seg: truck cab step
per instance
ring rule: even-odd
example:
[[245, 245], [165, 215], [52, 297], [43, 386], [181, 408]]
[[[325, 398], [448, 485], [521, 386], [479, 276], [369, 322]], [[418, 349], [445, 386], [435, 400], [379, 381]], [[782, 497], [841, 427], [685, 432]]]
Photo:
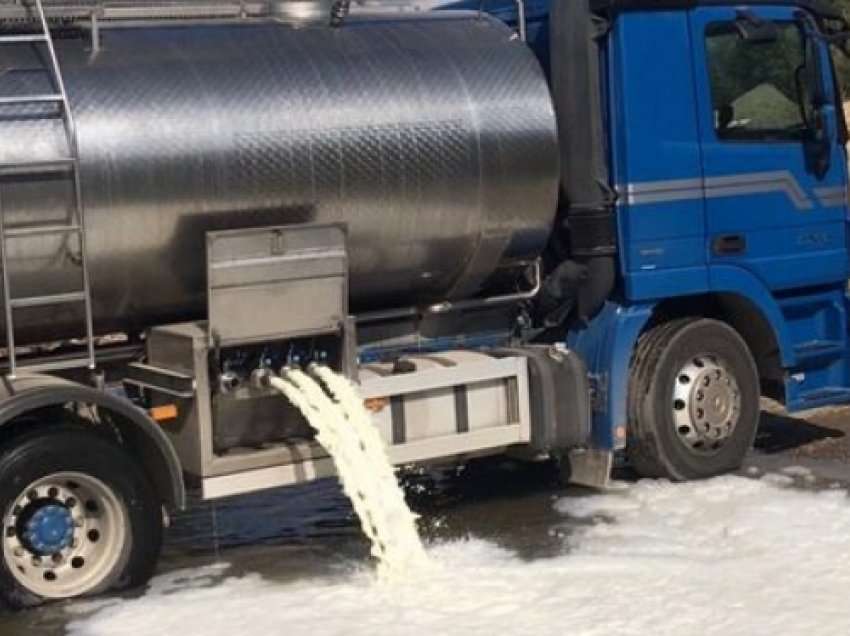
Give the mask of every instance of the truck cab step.
[[819, 359], [826, 358], [830, 359], [840, 357], [846, 352], [846, 346], [844, 342], [840, 340], [815, 339], [817, 340], [811, 340], [794, 345], [794, 351], [798, 359], [798, 363], [815, 359]]
[[850, 403], [850, 388], [838, 386], [832, 387], [824, 387], [800, 394], [794, 406], [795, 409], [803, 409], [812, 408], [825, 405], [832, 405], [840, 403]]

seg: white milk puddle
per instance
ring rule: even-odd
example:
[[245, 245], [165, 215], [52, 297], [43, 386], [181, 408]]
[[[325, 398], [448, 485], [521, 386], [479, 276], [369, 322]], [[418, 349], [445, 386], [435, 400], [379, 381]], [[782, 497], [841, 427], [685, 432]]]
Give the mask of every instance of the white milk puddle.
[[375, 636], [393, 635], [486, 636], [494, 635], [679, 636], [826, 636], [850, 634], [850, 502], [843, 491], [806, 492], [783, 488], [770, 479], [754, 480], [730, 476], [699, 483], [674, 485], [645, 480], [618, 494], [563, 498], [555, 504], [558, 511], [571, 518], [572, 531], [561, 557], [526, 562], [484, 541], [469, 540], [432, 547], [427, 552], [441, 567], [425, 568], [406, 581], [382, 582], [368, 569], [335, 578], [278, 585], [253, 574], [210, 585], [210, 571], [203, 569], [157, 577], [144, 597], [99, 607], [92, 617], [78, 618], [68, 628], [73, 636], [231, 636], [235, 634]]
[[291, 401], [304, 415], [317, 432], [316, 439], [332, 456], [342, 486], [361, 522], [361, 527], [372, 544], [372, 555], [378, 559], [378, 573], [384, 579], [401, 579], [427, 564], [427, 558], [416, 528], [416, 519], [407, 505], [388, 457], [384, 443], [352, 384], [326, 367], [314, 365], [311, 369], [327, 388], [329, 395], [316, 380], [299, 370], [283, 370], [281, 378], [273, 378], [270, 383]]

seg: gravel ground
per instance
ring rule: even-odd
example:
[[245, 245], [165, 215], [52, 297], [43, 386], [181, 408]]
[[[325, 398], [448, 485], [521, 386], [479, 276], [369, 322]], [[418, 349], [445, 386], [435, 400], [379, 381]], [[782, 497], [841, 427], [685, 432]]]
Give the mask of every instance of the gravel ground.
[[850, 406], [827, 407], [789, 414], [777, 403], [767, 400], [762, 401], [762, 418], [754, 449], [745, 465], [744, 471], [748, 473], [786, 470], [796, 465], [808, 468], [817, 480], [817, 485], [822, 485], [826, 482], [839, 482], [850, 487]]
[[768, 454], [784, 454], [788, 457], [802, 459], [839, 460], [850, 463], [850, 406], [834, 406], [811, 410], [790, 415], [777, 403], [763, 399], [762, 410], [762, 419], [755, 446], [757, 452]]

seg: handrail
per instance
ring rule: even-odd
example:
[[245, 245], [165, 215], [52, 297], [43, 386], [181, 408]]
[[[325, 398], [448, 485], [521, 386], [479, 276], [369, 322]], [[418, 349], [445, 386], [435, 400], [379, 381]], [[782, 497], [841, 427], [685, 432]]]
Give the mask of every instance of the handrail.
[[432, 304], [422, 308], [412, 307], [404, 307], [370, 312], [359, 314], [355, 317], [358, 324], [366, 324], [406, 318], [413, 318], [420, 315], [449, 313], [518, 302], [536, 297], [542, 287], [542, 271], [540, 259], [536, 259], [532, 264], [535, 280], [530, 290], [481, 298], [477, 298], [455, 301], [448, 300]]

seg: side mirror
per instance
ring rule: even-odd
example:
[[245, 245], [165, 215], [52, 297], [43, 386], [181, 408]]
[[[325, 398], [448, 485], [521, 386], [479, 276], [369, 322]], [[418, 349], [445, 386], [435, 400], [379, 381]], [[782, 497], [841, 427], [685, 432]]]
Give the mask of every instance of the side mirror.
[[814, 108], [808, 127], [808, 139], [804, 141], [807, 169], [818, 178], [822, 178], [829, 170], [831, 163], [831, 147], [826, 120], [822, 107]]
[[803, 36], [803, 61], [797, 72], [797, 79], [800, 102], [807, 131], [807, 162], [810, 170], [820, 178], [828, 171], [830, 164], [831, 145], [828, 132], [827, 120], [823, 109], [827, 104], [827, 92], [825, 87], [821, 53], [819, 43], [822, 38], [808, 15], [801, 12], [796, 16]]
[[774, 22], [765, 20], [745, 9], [737, 10], [737, 17], [735, 21], [735, 27], [740, 38], [745, 41], [758, 44], [775, 42], [779, 36], [779, 30]]
[[805, 57], [804, 61], [806, 70], [805, 74], [808, 94], [813, 108], [817, 110], [824, 106], [827, 102], [822, 69], [821, 59], [816, 40], [812, 37], [807, 35], [805, 42]]
[[818, 43], [826, 39], [820, 34], [812, 18], [806, 13], [802, 11], [796, 11], [794, 16], [803, 38], [803, 62], [798, 71], [802, 76], [804, 87], [808, 96], [809, 105], [816, 110], [826, 104], [826, 91], [823, 79], [824, 75]]

